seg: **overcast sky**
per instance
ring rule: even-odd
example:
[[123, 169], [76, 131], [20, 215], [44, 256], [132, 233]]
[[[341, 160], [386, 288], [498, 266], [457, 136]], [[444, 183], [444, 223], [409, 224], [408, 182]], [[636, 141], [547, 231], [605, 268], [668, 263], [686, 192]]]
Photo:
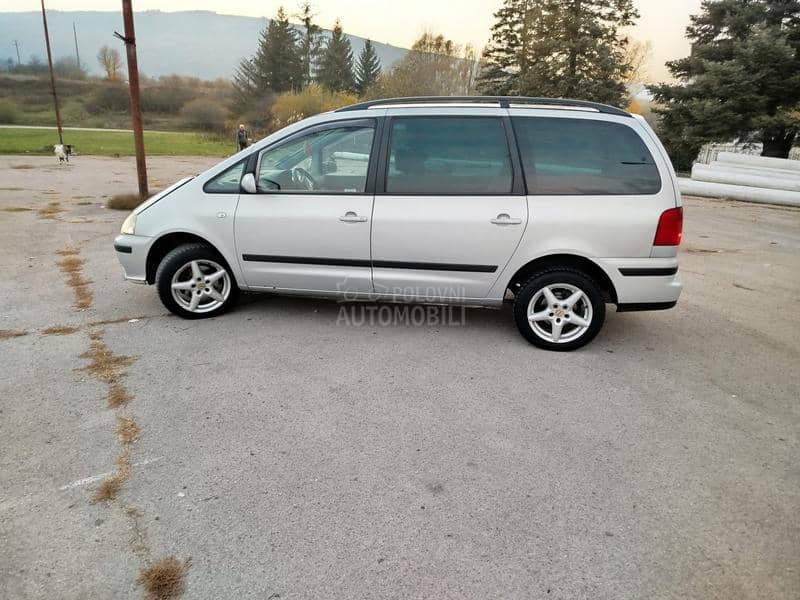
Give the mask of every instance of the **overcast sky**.
[[[330, 28], [337, 17], [341, 19], [346, 32], [403, 47], [409, 47], [420, 33], [426, 29], [442, 33], [460, 44], [470, 43], [479, 48], [487, 42], [493, 22], [493, 13], [501, 4], [502, 0], [312, 0], [318, 15], [317, 20], [324, 28]], [[701, 0], [633, 0], [642, 17], [630, 34], [634, 39], [652, 41], [653, 54], [647, 71], [651, 79], [660, 80], [668, 76], [663, 62], [688, 54], [689, 46], [683, 35], [691, 14], [698, 12]], [[272, 17], [279, 6], [284, 5], [289, 13], [296, 12], [298, 0], [133, 0], [134, 10], [207, 10], [227, 14]], [[69, 10], [119, 10], [120, 2], [108, 0], [45, 0], [48, 9]], [[0, 11], [24, 11], [41, 9], [38, 0], [2, 0]]]

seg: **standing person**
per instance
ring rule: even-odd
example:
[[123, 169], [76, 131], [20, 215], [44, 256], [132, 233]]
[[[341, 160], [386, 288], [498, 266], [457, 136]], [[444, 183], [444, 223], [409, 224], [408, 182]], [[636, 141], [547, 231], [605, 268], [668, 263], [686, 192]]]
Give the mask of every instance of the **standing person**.
[[248, 146], [248, 133], [245, 128], [245, 124], [240, 124], [237, 133], [237, 140], [239, 152], [244, 149]]

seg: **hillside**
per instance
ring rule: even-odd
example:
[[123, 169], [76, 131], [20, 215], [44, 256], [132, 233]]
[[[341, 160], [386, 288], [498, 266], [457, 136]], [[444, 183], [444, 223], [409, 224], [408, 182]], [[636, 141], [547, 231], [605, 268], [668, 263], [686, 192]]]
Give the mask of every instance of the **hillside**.
[[[266, 24], [266, 19], [240, 16], [224, 15], [206, 11], [163, 12], [159, 11], [136, 12], [137, 45], [140, 71], [152, 77], [173, 74], [210, 79], [231, 77], [241, 59], [254, 54], [259, 34]], [[97, 50], [104, 45], [118, 46], [123, 53], [121, 42], [113, 36], [114, 30], [123, 32], [121, 12], [81, 11], [54, 11], [48, 10], [48, 23], [54, 59], [66, 56], [74, 56], [73, 21], [77, 27], [80, 58], [91, 74], [101, 74], [96, 58]], [[46, 57], [40, 12], [0, 12], [0, 56], [3, 63], [10, 58], [17, 60], [12, 40], [19, 40], [21, 59], [26, 62], [32, 54], [42, 59]], [[385, 70], [405, 55], [405, 49], [375, 42], [375, 48]], [[364, 38], [349, 35], [356, 56], [363, 46]]]

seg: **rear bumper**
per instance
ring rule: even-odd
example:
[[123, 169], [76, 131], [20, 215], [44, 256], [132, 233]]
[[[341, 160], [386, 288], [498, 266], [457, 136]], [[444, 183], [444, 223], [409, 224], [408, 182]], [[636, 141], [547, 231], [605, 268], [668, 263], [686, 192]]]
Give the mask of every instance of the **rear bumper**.
[[114, 246], [117, 257], [123, 268], [125, 280], [126, 279], [135, 283], [146, 284], [146, 261], [148, 252], [153, 240], [151, 237], [121, 234], [114, 239]]
[[618, 307], [620, 311], [644, 310], [660, 310], [674, 307], [681, 293], [683, 284], [679, 280], [677, 258], [667, 258], [621, 259], [602, 259], [602, 265], [612, 281], [616, 291]]
[[617, 304], [617, 312], [651, 311], [656, 310], [667, 310], [675, 307], [677, 303], [677, 301], [665, 302], [639, 303]]

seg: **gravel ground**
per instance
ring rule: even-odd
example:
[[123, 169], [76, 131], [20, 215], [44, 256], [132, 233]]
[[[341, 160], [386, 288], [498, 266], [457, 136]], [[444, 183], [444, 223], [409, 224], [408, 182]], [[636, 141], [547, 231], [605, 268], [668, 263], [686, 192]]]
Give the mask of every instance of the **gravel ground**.
[[[136, 189], [133, 159], [75, 158], [70, 167], [58, 167], [53, 158], [0, 156], [0, 331], [0, 566], [0, 598], [141, 598], [140, 572], [174, 554], [186, 598], [327, 598], [794, 599], [800, 597], [800, 435], [800, 210], [686, 198], [686, 228], [681, 267], [685, 290], [676, 310], [652, 313], [610, 314], [604, 329], [591, 346], [567, 355], [538, 351], [517, 335], [509, 309], [467, 310], [458, 326], [342, 326], [337, 302], [248, 296], [236, 311], [215, 320], [190, 322], [166, 315], [152, 288], [124, 283], [110, 243], [125, 215], [102, 207], [106, 195]], [[149, 159], [154, 189], [211, 165], [214, 159]], [[119, 418], [138, 425], [138, 441], [116, 434]], [[96, 494], [116, 478], [120, 488], [111, 500], [94, 501]]]

